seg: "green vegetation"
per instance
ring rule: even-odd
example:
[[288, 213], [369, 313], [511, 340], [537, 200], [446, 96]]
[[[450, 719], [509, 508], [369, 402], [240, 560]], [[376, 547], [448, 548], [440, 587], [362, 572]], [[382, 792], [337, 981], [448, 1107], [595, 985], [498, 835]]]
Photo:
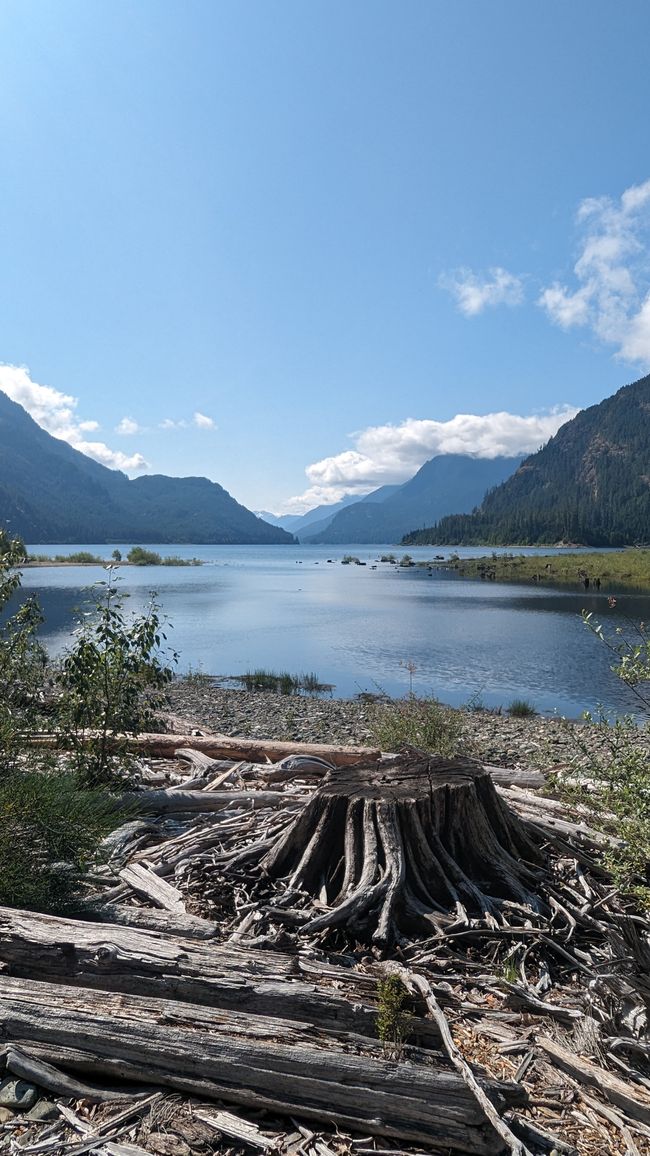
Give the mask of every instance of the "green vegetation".
[[519, 718], [529, 718], [537, 715], [537, 711], [533, 705], [528, 700], [522, 699], [516, 699], [511, 702], [507, 708], [508, 713], [510, 717]]
[[354, 564], [355, 565], [361, 565], [360, 559], [356, 556], [346, 554], [341, 560], [341, 564], [346, 565]]
[[153, 594], [144, 615], [126, 618], [115, 571], [111, 568], [107, 581], [98, 584], [100, 599], [93, 614], [82, 618], [75, 643], [63, 657], [59, 673], [59, 683], [62, 694], [59, 714], [62, 723], [69, 734], [78, 772], [86, 783], [93, 786], [112, 781], [123, 766], [123, 758], [114, 749], [113, 735], [118, 732], [137, 732], [152, 727], [155, 709], [161, 705], [163, 690], [171, 680], [173, 672], [162, 651], [166, 640], [159, 607]]
[[416, 565], [412, 558], [410, 554], [404, 554], [399, 563], [400, 567], [412, 567]]
[[405, 698], [375, 705], [369, 712], [369, 724], [373, 742], [386, 751], [397, 751], [407, 745], [413, 746], [425, 751], [451, 757], [458, 753], [462, 729], [462, 720], [459, 712], [444, 706], [435, 698], [418, 698], [412, 693]]
[[387, 1056], [396, 1059], [401, 1058], [406, 1040], [409, 1032], [411, 1016], [403, 1009], [409, 995], [398, 976], [389, 975], [378, 980], [377, 987], [378, 1004], [377, 1021], [377, 1033]]
[[380, 562], [385, 563], [396, 564], [397, 560], [395, 555], [392, 553], [387, 554], [383, 554], [380, 558]]
[[158, 553], [154, 551], [148, 550], [140, 546], [136, 546], [131, 548], [127, 555], [127, 560], [131, 565], [140, 566], [197, 566], [202, 565], [201, 560], [196, 558], [186, 559], [176, 555], [163, 557]]
[[[42, 618], [37, 602], [30, 597], [11, 615], [6, 616], [0, 629], [0, 904], [25, 906], [40, 910], [62, 911], [78, 903], [83, 893], [83, 874], [95, 855], [98, 841], [124, 819], [124, 812], [107, 790], [89, 789], [83, 778], [60, 762], [61, 755], [24, 746], [23, 736], [33, 730], [42, 730], [47, 720], [43, 712], [45, 655], [35, 636]], [[10, 601], [19, 594], [21, 578], [19, 568], [26, 556], [23, 544], [0, 531], [0, 610], [7, 613]], [[55, 716], [57, 727], [65, 712], [65, 694], [62, 695], [61, 712]]]
[[68, 555], [62, 555], [60, 554], [53, 556], [42, 554], [31, 554], [26, 557], [26, 564], [66, 564], [87, 565], [91, 564], [98, 565], [106, 565], [106, 560], [99, 556], [95, 555], [88, 551], [79, 551]]
[[100, 840], [129, 816], [106, 791], [87, 789], [74, 773], [67, 773], [38, 763], [33, 755], [31, 769], [0, 772], [0, 903], [35, 910], [62, 912], [78, 904], [83, 882], [81, 877], [94, 860]]
[[333, 690], [332, 684], [322, 683], [314, 672], [297, 675], [293, 675], [288, 672], [274, 672], [261, 668], [237, 676], [233, 676], [233, 680], [241, 683], [249, 691], [263, 691], [288, 695], [294, 695], [302, 693], [316, 694]]
[[[583, 621], [616, 660], [611, 669], [630, 689], [646, 708], [650, 709], [650, 628], [645, 622], [636, 623], [624, 615], [624, 625], [619, 625], [608, 631], [593, 617], [593, 613], [582, 610]], [[616, 598], [610, 597], [607, 603], [612, 610], [617, 604]]]
[[[605, 753], [595, 758], [592, 752], [585, 750], [585, 771], [556, 776], [555, 787], [569, 803], [576, 803], [589, 808], [591, 824], [612, 836], [614, 841], [605, 854], [605, 863], [618, 887], [635, 897], [646, 909], [650, 908], [650, 759], [638, 743], [639, 731], [632, 719], [617, 720], [613, 726], [602, 716], [596, 724], [600, 729]], [[631, 690], [646, 709], [650, 711], [650, 635], [644, 623], [627, 622], [627, 628], [619, 626], [610, 632], [588, 612], [582, 611], [585, 624], [616, 660], [611, 669]]]
[[602, 590], [603, 594], [620, 587], [650, 589], [650, 549], [628, 549], [604, 554], [588, 553], [566, 553], [540, 556], [530, 556], [512, 553], [468, 559], [451, 558], [448, 563], [435, 563], [440, 567], [453, 569], [462, 577], [488, 580], [530, 582], [537, 584], [571, 584], [592, 590]]

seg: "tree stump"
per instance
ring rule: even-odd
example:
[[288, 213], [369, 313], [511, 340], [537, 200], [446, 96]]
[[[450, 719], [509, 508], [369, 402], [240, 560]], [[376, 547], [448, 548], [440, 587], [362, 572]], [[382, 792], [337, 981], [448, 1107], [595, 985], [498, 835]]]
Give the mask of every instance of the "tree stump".
[[535, 892], [546, 861], [533, 832], [501, 800], [488, 773], [468, 760], [446, 760], [409, 749], [391, 763], [333, 769], [298, 817], [259, 863], [264, 874], [272, 880], [281, 880], [292, 896], [308, 893], [318, 910], [304, 927], [307, 932], [344, 928], [358, 939], [386, 945], [400, 939], [402, 933], [432, 932], [449, 923], [449, 912], [466, 919], [470, 913], [495, 925], [504, 924], [504, 900], [539, 912], [544, 906]]

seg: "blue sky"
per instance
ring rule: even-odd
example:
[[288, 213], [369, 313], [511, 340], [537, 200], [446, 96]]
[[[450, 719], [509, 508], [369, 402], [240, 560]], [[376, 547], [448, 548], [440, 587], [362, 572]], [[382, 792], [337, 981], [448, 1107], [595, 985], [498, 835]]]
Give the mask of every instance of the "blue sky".
[[0, 384], [50, 430], [109, 464], [163, 473], [208, 475], [253, 509], [292, 510], [410, 476], [428, 456], [455, 449], [487, 455], [535, 449], [575, 408], [593, 404], [650, 368], [650, 149], [649, 5], [646, 0], [445, 0], [235, 0], [4, 0], [0, 6], [0, 363]]

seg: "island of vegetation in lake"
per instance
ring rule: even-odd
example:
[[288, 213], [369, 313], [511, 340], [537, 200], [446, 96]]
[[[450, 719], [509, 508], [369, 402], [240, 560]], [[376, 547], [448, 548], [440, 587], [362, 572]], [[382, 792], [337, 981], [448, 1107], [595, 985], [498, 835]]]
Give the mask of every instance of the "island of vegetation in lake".
[[572, 584], [609, 593], [612, 589], [622, 587], [650, 591], [650, 549], [628, 549], [619, 551], [568, 553], [545, 555], [501, 554], [493, 553], [482, 557], [461, 559], [457, 555], [443, 563], [435, 562], [437, 569], [452, 569], [462, 577], [487, 580], [555, 584]]

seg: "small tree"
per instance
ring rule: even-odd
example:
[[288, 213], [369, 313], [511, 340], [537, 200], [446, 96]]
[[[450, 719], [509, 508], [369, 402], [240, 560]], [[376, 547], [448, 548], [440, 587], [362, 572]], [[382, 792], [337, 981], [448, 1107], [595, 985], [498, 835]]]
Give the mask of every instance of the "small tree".
[[7, 614], [10, 603], [18, 593], [21, 583], [20, 565], [26, 560], [25, 546], [20, 539], [10, 539], [6, 531], [0, 529], [0, 614], [4, 619], [0, 628], [0, 750], [5, 770], [13, 751], [17, 735], [26, 727], [29, 717], [37, 707], [42, 686], [46, 654], [37, 640], [36, 633], [42, 621], [40, 608], [35, 598], [27, 598], [12, 615]]
[[94, 614], [84, 616], [77, 631], [77, 640], [64, 657], [60, 674], [62, 694], [61, 717], [70, 730], [79, 768], [90, 786], [111, 780], [120, 770], [115, 758], [115, 735], [119, 732], [136, 733], [152, 725], [155, 709], [162, 704], [164, 689], [173, 676], [172, 664], [178, 656], [164, 653], [166, 638], [159, 606], [153, 593], [143, 615], [126, 617], [114, 567], [109, 567], [107, 581], [98, 584], [102, 593]]

